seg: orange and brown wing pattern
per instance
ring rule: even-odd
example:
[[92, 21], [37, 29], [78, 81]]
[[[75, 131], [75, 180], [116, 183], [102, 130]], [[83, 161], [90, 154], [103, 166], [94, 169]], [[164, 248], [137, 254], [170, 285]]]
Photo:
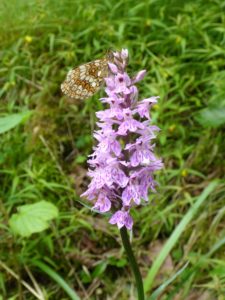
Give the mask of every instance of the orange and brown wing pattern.
[[90, 97], [96, 93], [101, 87], [103, 83], [104, 79], [108, 74], [108, 61], [107, 57], [102, 59], [96, 60], [82, 65], [68, 72], [66, 79], [61, 85], [61, 89], [63, 93], [71, 98], [79, 100], [83, 100]]

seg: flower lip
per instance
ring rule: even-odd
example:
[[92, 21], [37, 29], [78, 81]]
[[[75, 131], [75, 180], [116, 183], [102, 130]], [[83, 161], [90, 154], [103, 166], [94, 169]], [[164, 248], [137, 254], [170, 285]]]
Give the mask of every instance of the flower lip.
[[133, 221], [131, 217], [127, 211], [118, 210], [110, 219], [109, 222], [111, 224], [117, 224], [118, 228], [120, 229], [125, 226], [127, 229], [131, 230], [133, 225]]

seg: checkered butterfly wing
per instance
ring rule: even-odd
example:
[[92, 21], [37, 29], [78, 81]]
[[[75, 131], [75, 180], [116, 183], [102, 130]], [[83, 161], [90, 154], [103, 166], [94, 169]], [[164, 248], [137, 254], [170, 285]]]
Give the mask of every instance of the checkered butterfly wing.
[[71, 98], [79, 100], [83, 100], [90, 97], [96, 93], [100, 89], [104, 82], [104, 78], [108, 76], [108, 60], [107, 56], [106, 58], [96, 60], [82, 65], [68, 72], [66, 79], [61, 85], [61, 89], [64, 94]]

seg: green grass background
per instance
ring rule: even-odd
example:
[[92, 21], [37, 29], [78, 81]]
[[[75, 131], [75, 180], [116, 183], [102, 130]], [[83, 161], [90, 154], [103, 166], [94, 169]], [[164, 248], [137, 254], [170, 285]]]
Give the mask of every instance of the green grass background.
[[[131, 75], [144, 68], [148, 71], [146, 78], [139, 85], [141, 97], [160, 95], [159, 103], [152, 112], [153, 122], [161, 128], [156, 147], [158, 155], [163, 158], [165, 169], [156, 175], [159, 185], [157, 194], [150, 196], [151, 204], [131, 212], [135, 221], [132, 243], [144, 278], [153, 261], [153, 245], [158, 245], [154, 250], [158, 253], [203, 189], [215, 178], [219, 183], [184, 230], [169, 255], [170, 265], [154, 280], [153, 289], [170, 277], [189, 260], [188, 267], [164, 292], [160, 299], [198, 299], [202, 300], [225, 299], [225, 211], [224, 204], [225, 142], [224, 125], [217, 122], [219, 117], [214, 113], [212, 123], [204, 112], [207, 108], [209, 113], [216, 107], [224, 118], [225, 94], [225, 0], [179, 1], [100, 0], [96, 1], [2, 0], [0, 4], [0, 99], [1, 116], [31, 110], [33, 114], [29, 121], [1, 135], [0, 148], [0, 271], [0, 299], [38, 299], [22, 284], [22, 280], [36, 289], [43, 298], [56, 300], [73, 299], [48, 272], [34, 262], [39, 261], [48, 266], [79, 294], [81, 299], [136, 299], [134, 281], [123, 250], [118, 230], [107, 223], [107, 218], [95, 214], [81, 204], [79, 195], [88, 183], [85, 175], [87, 167], [85, 162], [93, 143], [92, 133], [95, 127], [95, 112], [102, 107], [98, 99], [103, 92], [82, 103], [72, 103], [60, 93], [60, 85], [70, 68], [97, 58], [103, 57], [108, 49], [128, 48], [130, 55], [129, 70]], [[46, 200], [55, 204], [61, 213], [47, 231], [24, 238], [14, 236], [9, 227], [9, 219], [19, 205], [34, 203], [41, 200]], [[13, 277], [10, 270], [17, 274], [17, 278]]]

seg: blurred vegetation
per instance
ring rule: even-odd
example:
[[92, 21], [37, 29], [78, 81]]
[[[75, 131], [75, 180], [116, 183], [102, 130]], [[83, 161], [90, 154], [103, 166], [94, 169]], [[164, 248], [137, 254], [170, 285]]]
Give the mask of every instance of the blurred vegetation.
[[[95, 112], [101, 108], [98, 99], [103, 92], [82, 103], [71, 102], [60, 93], [60, 85], [70, 68], [103, 56], [108, 49], [128, 48], [130, 55], [129, 69], [132, 74], [142, 69], [148, 70], [148, 74], [143, 82], [139, 84], [141, 97], [159, 95], [160, 99], [152, 114], [154, 123], [161, 128], [156, 147], [165, 164], [165, 169], [157, 175], [159, 184], [158, 193], [150, 196], [151, 204], [131, 212], [135, 220], [132, 243], [144, 277], [157, 254], [203, 189], [215, 178], [220, 183], [207, 199], [185, 229], [173, 248], [154, 283], [155, 288], [171, 276], [189, 260], [189, 266], [166, 289], [160, 299], [198, 299], [202, 300], [225, 299], [225, 210], [224, 206], [225, 140], [224, 128], [225, 92], [225, 0], [174, 1], [100, 0], [95, 1], [1, 0], [0, 5], [0, 49], [1, 117], [18, 114], [31, 114], [27, 120], [1, 135], [0, 150], [1, 175], [0, 210], [0, 299], [12, 300], [17, 299], [76, 299], [73, 288], [81, 299], [135, 299], [135, 287], [117, 229], [107, 223], [107, 219], [90, 211], [88, 203], [78, 197], [87, 184], [86, 172], [87, 166], [85, 162], [93, 143], [92, 133], [95, 127]], [[16, 213], [19, 206], [36, 203], [44, 200], [50, 202], [58, 208], [59, 215], [47, 230], [24, 238], [14, 235], [9, 223], [11, 216]]]

